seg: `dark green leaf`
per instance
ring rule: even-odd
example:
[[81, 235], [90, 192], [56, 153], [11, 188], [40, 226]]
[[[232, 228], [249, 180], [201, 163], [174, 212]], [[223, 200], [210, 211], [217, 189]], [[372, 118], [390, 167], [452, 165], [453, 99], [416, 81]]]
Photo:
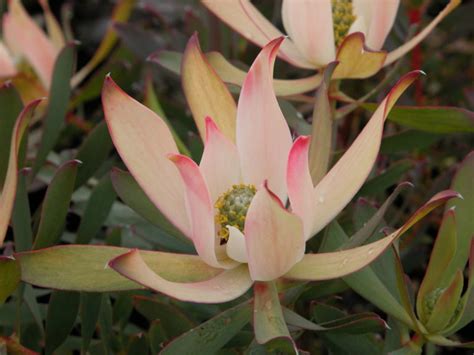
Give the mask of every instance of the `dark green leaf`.
[[55, 175], [48, 188], [42, 205], [40, 221], [33, 248], [38, 249], [47, 247], [56, 244], [61, 235], [64, 227], [66, 215], [67, 215], [70, 201], [73, 190], [79, 161], [73, 160], [65, 163], [59, 167]]
[[[361, 270], [345, 277], [343, 279], [350, 287], [360, 295], [365, 298], [385, 312], [406, 323], [411, 324], [411, 319], [406, 311], [394, 295], [390, 292], [371, 267], [367, 266]], [[335, 250], [349, 239], [337, 222], [332, 222], [329, 227], [327, 237], [325, 240], [325, 251]]]
[[178, 308], [170, 304], [165, 303], [156, 299], [137, 296], [134, 299], [135, 307], [139, 313], [140, 313], [150, 321], [154, 321], [159, 320], [161, 323], [161, 327], [165, 333], [167, 339], [171, 339], [187, 331], [197, 325], [192, 321]]
[[406, 130], [406, 131], [388, 136], [384, 137], [381, 146], [381, 150], [380, 150], [382, 154], [387, 154], [404, 153], [414, 151], [418, 151], [426, 149], [442, 138], [443, 136], [439, 134], [430, 133], [416, 130]]
[[43, 321], [43, 317], [38, 303], [35, 296], [34, 289], [29, 285], [25, 285], [24, 292], [23, 294], [24, 300], [30, 312], [33, 317], [38, 328], [42, 334], [44, 334]]
[[83, 184], [91, 177], [92, 177], [107, 158], [112, 150], [113, 146], [105, 121], [101, 121], [88, 135], [79, 148], [75, 158], [83, 163], [80, 170], [77, 175], [75, 187], [77, 188]]
[[408, 160], [403, 160], [394, 163], [381, 174], [367, 181], [359, 191], [356, 196], [372, 196], [377, 194], [382, 193], [388, 188], [400, 182], [400, 181], [407, 171], [409, 171], [413, 166], [415, 162]]
[[76, 319], [79, 307], [79, 293], [64, 291], [54, 291], [51, 296], [48, 308], [48, 312], [46, 322], [46, 346], [45, 344], [46, 354], [50, 354], [65, 341], [73, 327]]
[[463, 269], [468, 259], [470, 249], [471, 239], [474, 235], [474, 220], [473, 216], [474, 206], [474, 152], [471, 152], [460, 165], [451, 185], [451, 189], [460, 193], [464, 199], [456, 199], [447, 203], [446, 208], [449, 209], [454, 207], [456, 212], [457, 240], [457, 252], [449, 268], [450, 272], [453, 273], [458, 269]]
[[43, 133], [41, 142], [33, 167], [33, 177], [37, 173], [46, 160], [48, 154], [54, 146], [59, 136], [65, 120], [71, 89], [70, 82], [74, 70], [76, 53], [74, 44], [70, 43], [65, 46], [59, 54], [55, 63], [52, 81], [49, 96], [48, 108], [43, 123]]
[[81, 333], [82, 337], [82, 349], [83, 353], [86, 353], [89, 347], [101, 310], [102, 294], [98, 293], [81, 293], [80, 300]]
[[88, 201], [77, 233], [76, 244], [88, 244], [95, 236], [101, 228], [109, 213], [116, 198], [116, 195], [109, 175], [104, 175], [97, 186], [93, 189]]
[[[456, 107], [423, 107], [401, 106], [395, 106], [390, 112], [388, 118], [390, 121], [398, 123], [405, 126], [427, 132], [439, 133], [474, 132], [474, 113], [465, 109]], [[361, 106], [371, 111], [375, 111], [377, 105], [372, 103], [363, 103]]]
[[203, 354], [211, 354], [222, 348], [243, 326], [249, 322], [252, 314], [251, 304], [246, 302], [229, 309], [221, 313], [215, 317], [177, 338], [169, 344], [162, 350], [161, 354], [166, 355], [166, 354], [195, 355], [197, 348]]
[[3, 186], [5, 176], [7, 168], [10, 149], [10, 144], [5, 143], [10, 141], [14, 125], [23, 107], [21, 99], [14, 87], [9, 84], [3, 84], [0, 88], [0, 142], [3, 142], [0, 145], [0, 186]]
[[134, 335], [130, 338], [129, 344], [127, 350], [127, 354], [147, 354], [148, 352], [148, 347], [149, 349], [147, 338], [145, 334], [141, 333]]
[[184, 241], [189, 242], [189, 239], [183, 236], [166, 218], [155, 206], [129, 173], [118, 169], [113, 169], [111, 173], [112, 182], [116, 192], [125, 203], [143, 217], [153, 224], [161, 228], [168, 233], [179, 238]]
[[[382, 354], [381, 342], [376, 340], [375, 334], [356, 334], [358, 335], [339, 333], [335, 334], [335, 333], [328, 332], [326, 333], [320, 333], [320, 336], [332, 354], [365, 354], [369, 355], [374, 354]], [[333, 307], [322, 304], [317, 304], [312, 311], [313, 318], [319, 323], [329, 322], [342, 317], [345, 314]]]
[[29, 202], [28, 197], [28, 193], [26, 187], [26, 183], [28, 171], [26, 170], [21, 170], [18, 175], [18, 181], [16, 194], [14, 208], [12, 214], [12, 223], [14, 235], [15, 247], [16, 252], [26, 251], [31, 249], [33, 240], [33, 236], [31, 228], [31, 219]]

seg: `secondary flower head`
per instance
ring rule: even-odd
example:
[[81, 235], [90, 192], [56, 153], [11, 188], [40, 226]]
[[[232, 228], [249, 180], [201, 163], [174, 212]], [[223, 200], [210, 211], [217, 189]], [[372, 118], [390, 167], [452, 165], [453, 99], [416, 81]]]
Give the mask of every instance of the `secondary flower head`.
[[46, 35], [43, 31], [34, 21], [25, 10], [22, 5], [20, 0], [9, 0], [8, 5], [8, 12], [4, 14], [2, 23], [3, 29], [3, 41], [5, 42], [0, 41], [0, 80], [7, 79], [28, 74], [28, 67], [30, 67], [38, 78], [41, 85], [44, 89], [48, 90], [50, 86], [51, 82], [54, 64], [60, 48], [63, 43], [62, 35], [57, 24], [49, 11], [47, 1], [39, 1], [45, 10], [45, 15], [51, 28], [55, 28], [54, 32], [56, 37], [55, 41]]
[[[439, 22], [459, 4], [461, 0], [452, 0], [440, 14], [421, 32], [403, 45], [388, 54], [382, 50], [385, 41], [393, 25], [399, 6], [399, 0], [374, 1], [370, 0], [283, 0], [281, 12], [284, 27], [290, 39], [283, 44], [279, 55], [283, 59], [298, 67], [309, 69], [318, 69], [337, 59], [340, 63], [334, 74], [334, 78], [363, 78], [373, 75], [384, 66], [390, 64], [408, 52], [424, 39]], [[259, 12], [249, 0], [202, 0], [203, 4], [218, 17], [249, 40], [260, 46], [265, 45], [270, 39], [283, 35], [278, 29]]]
[[[402, 79], [378, 108], [365, 128], [344, 155], [317, 185], [313, 187], [308, 164], [309, 137], [301, 136], [294, 143], [290, 131], [273, 92], [272, 77], [274, 62], [283, 38], [278, 38], [265, 45], [246, 76], [238, 102], [235, 133], [224, 133], [210, 116], [205, 119], [205, 148], [199, 164], [179, 153], [169, 129], [163, 120], [119, 89], [110, 77], [106, 78], [102, 95], [105, 116], [114, 144], [131, 173], [152, 201], [172, 223], [191, 239], [199, 256], [209, 267], [224, 270], [217, 276], [209, 280], [185, 284], [168, 281], [151, 270], [135, 250], [118, 257], [110, 262], [110, 266], [125, 276], [145, 286], [183, 300], [199, 302], [224, 302], [237, 297], [246, 291], [254, 281], [268, 281], [283, 277], [298, 279], [326, 279], [350, 273], [369, 263], [406, 229], [402, 229], [372, 245], [361, 246], [356, 254], [351, 250], [322, 254], [304, 254], [306, 241], [330, 222], [349, 202], [361, 186], [372, 168], [380, 145], [385, 118], [399, 96], [418, 74], [413, 72]], [[327, 268], [335, 262], [339, 267], [319, 272], [317, 267]]]

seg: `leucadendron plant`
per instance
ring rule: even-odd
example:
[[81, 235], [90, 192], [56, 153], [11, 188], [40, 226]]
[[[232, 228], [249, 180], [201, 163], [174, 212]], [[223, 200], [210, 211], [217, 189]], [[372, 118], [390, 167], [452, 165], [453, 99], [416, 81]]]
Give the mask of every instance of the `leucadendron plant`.
[[[347, 151], [317, 184], [313, 183], [308, 160], [311, 137], [302, 135], [294, 141], [276, 99], [272, 84], [274, 62], [283, 38], [278, 38], [265, 45], [247, 74], [239, 99], [235, 117], [222, 130], [223, 122], [206, 116], [204, 151], [199, 164], [179, 152], [170, 130], [164, 120], [121, 90], [108, 75], [101, 92], [105, 118], [115, 147], [130, 172], [151, 201], [183, 235], [191, 240], [198, 255], [179, 254], [102, 246], [67, 245], [14, 254], [14, 259], [20, 264], [22, 281], [36, 285], [64, 290], [95, 291], [113, 291], [145, 287], [179, 300], [200, 303], [221, 303], [234, 300], [244, 295], [253, 286], [253, 322], [257, 343], [266, 343], [272, 339], [285, 338], [293, 345], [279, 298], [277, 281], [305, 282], [338, 278], [352, 273], [370, 264], [415, 223], [430, 211], [458, 194], [450, 189], [435, 195], [398, 229], [389, 235], [375, 242], [329, 253], [305, 253], [305, 243], [331, 222], [350, 201], [365, 181], [376, 160], [382, 137], [384, 122], [388, 113], [404, 90], [415, 80], [420, 72], [412, 72], [401, 78], [380, 105], [362, 131]], [[60, 264], [66, 260], [70, 268], [64, 269]], [[211, 90], [207, 93], [211, 97], [217, 93]]]
[[[283, 0], [281, 14], [284, 27], [290, 39], [282, 45], [279, 55], [282, 59], [299, 68], [320, 70], [325, 68], [328, 64], [336, 60], [340, 63], [334, 72], [333, 79], [353, 79], [368, 78], [383, 68], [393, 63], [411, 50], [425, 38], [436, 26], [439, 22], [460, 4], [461, 0], [452, 0], [446, 6], [428, 25], [415, 36], [394, 50], [389, 52], [383, 49], [384, 42], [392, 28], [399, 6], [399, 0], [378, 1], [362, 0]], [[244, 37], [259, 46], [264, 46], [270, 39], [283, 35], [268, 19], [267, 20], [249, 0], [232, 0], [228, 1], [212, 0], [202, 0], [203, 4], [219, 18]], [[319, 85], [322, 76], [318, 76], [319, 80], [314, 77], [287, 82], [292, 94], [309, 90]], [[239, 79], [236, 70], [227, 70], [231, 65], [218, 56], [213, 55], [212, 61], [218, 71], [228, 72], [229, 82], [238, 83]]]
[[[393, 249], [387, 251], [381, 259], [385, 259], [385, 263], [377, 261], [369, 267], [344, 278], [345, 282], [363, 297], [371, 302], [390, 316], [389, 324], [392, 329], [386, 333], [389, 338], [389, 332], [396, 335], [386, 351], [397, 351], [409, 354], [421, 354], [424, 345], [430, 345], [465, 348], [474, 348], [474, 342], [461, 342], [455, 334], [474, 320], [474, 224], [472, 219], [474, 208], [474, 154], [472, 151], [460, 165], [450, 187], [461, 194], [462, 198], [452, 200], [448, 202], [431, 253], [430, 259], [423, 278], [416, 292], [409, 278], [404, 273], [400, 255], [404, 250]], [[340, 226], [335, 226], [325, 242], [330, 250], [346, 243], [347, 237]], [[384, 278], [380, 277], [382, 269]]]
[[[464, 198], [450, 201], [447, 205], [431, 254], [429, 262], [423, 279], [416, 295], [415, 307], [409, 304], [404, 305], [414, 321], [411, 327], [416, 333], [406, 347], [412, 347], [421, 351], [421, 347], [426, 343], [432, 343], [441, 346], [474, 348], [474, 341], [463, 343], [455, 339], [446, 338], [453, 335], [474, 320], [474, 225], [473, 221], [474, 201], [474, 152], [471, 152], [460, 165], [450, 187], [461, 193]], [[403, 272], [400, 263], [400, 272]], [[416, 312], [411, 309], [415, 308]]]

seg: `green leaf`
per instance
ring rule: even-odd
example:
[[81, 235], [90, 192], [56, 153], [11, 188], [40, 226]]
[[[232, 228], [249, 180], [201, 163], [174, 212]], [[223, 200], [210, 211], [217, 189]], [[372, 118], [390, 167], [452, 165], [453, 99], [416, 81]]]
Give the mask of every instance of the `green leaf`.
[[119, 325], [122, 329], [127, 325], [128, 319], [133, 310], [132, 292], [128, 291], [123, 291], [118, 294], [113, 306], [113, 323]]
[[34, 289], [29, 285], [25, 285], [24, 293], [23, 294], [24, 300], [33, 318], [41, 333], [42, 334], [44, 334], [43, 319], [43, 318], [40, 307], [36, 299], [35, 292], [34, 294]]
[[177, 145], [179, 152], [184, 155], [191, 156], [191, 154], [189, 150], [176, 132], [174, 128], [170, 123], [165, 114], [156, 94], [151, 76], [147, 76], [147, 79], [145, 83], [145, 91], [144, 104], [162, 118], [167, 125], [170, 130], [173, 137]]
[[322, 325], [314, 323], [285, 307], [284, 306], [283, 312], [286, 322], [289, 325], [304, 329], [315, 331], [326, 331], [335, 333], [339, 332], [351, 334], [363, 334], [363, 333], [379, 331], [385, 329], [385, 323], [379, 316], [374, 313], [363, 313], [341, 317], [325, 323]]
[[[474, 132], [474, 113], [465, 109], [456, 107], [429, 107], [395, 106], [390, 112], [388, 116], [388, 120], [398, 123], [404, 126], [427, 132], [440, 133]], [[370, 103], [364, 103], [360, 106], [370, 111], [374, 112], [378, 104]]]
[[26, 185], [28, 170], [24, 169], [19, 172], [18, 177], [17, 189], [16, 194], [13, 212], [12, 213], [12, 223], [14, 235], [15, 247], [16, 252], [26, 251], [31, 249], [33, 241], [33, 234], [31, 228], [31, 220], [30, 209]]
[[380, 152], [383, 154], [388, 154], [405, 153], [407, 152], [424, 150], [428, 148], [443, 137], [443, 135], [426, 132], [415, 130], [408, 130], [388, 136], [383, 139]]
[[71, 93], [70, 82], [74, 70], [75, 62], [75, 45], [69, 42], [61, 51], [56, 59], [51, 86], [49, 94], [47, 111], [43, 123], [43, 132], [41, 141], [33, 167], [32, 176], [35, 176], [46, 160], [48, 154], [56, 143], [65, 120], [70, 94]]
[[285, 119], [291, 129], [295, 131], [299, 135], [310, 135], [312, 129], [310, 124], [306, 121], [301, 113], [295, 108], [293, 104], [286, 100], [278, 98], [278, 103]]
[[136, 335], [132, 335], [129, 341], [128, 348], [127, 346], [126, 353], [129, 354], [147, 354], [148, 352], [148, 347], [149, 349], [147, 338], [144, 334], [140, 333]]
[[81, 324], [82, 348], [82, 353], [86, 353], [88, 349], [97, 324], [100, 312], [101, 312], [102, 294], [98, 293], [84, 293], [86, 292], [80, 294], [80, 312]]
[[454, 333], [468, 324], [474, 319], [474, 236], [471, 241], [469, 262], [468, 275], [469, 280], [467, 289], [464, 294], [460, 302], [460, 307], [459, 314], [456, 319], [450, 327], [446, 329], [444, 333], [449, 335]]
[[252, 311], [250, 302], [246, 302], [228, 309], [177, 338], [167, 345], [160, 354], [164, 355], [171, 354], [194, 355], [198, 351], [203, 354], [211, 354], [222, 348], [225, 344], [237, 334], [242, 327], [250, 321]]
[[368, 180], [362, 187], [356, 195], [356, 197], [361, 196], [373, 196], [385, 192], [385, 190], [395, 184], [399, 183], [402, 178], [405, 174], [408, 171], [414, 166], [414, 162], [409, 160], [402, 160], [392, 164], [382, 173]]
[[[46, 288], [95, 292], [116, 291], [138, 289], [143, 287], [118, 274], [107, 266], [108, 262], [114, 258], [130, 251], [131, 249], [98, 245], [63, 245], [34, 251], [18, 253], [14, 255], [21, 265], [22, 281]], [[160, 272], [163, 277], [171, 281], [182, 282], [190, 282], [208, 279], [218, 274], [220, 270], [209, 267], [197, 256], [180, 255], [155, 251], [147, 251], [141, 250], [140, 254], [149, 267], [156, 272]]]
[[[375, 334], [350, 334], [326, 332], [323, 332], [318, 334], [332, 354], [344, 355], [342, 354], [362, 354], [366, 355], [377, 354], [382, 354], [381, 342], [376, 340]], [[323, 304], [316, 304], [313, 308], [311, 313], [314, 319], [319, 323], [329, 322], [344, 316], [344, 313], [337, 309]]]
[[148, 333], [149, 343], [150, 341], [150, 347], [152, 351], [153, 354], [157, 354], [161, 352], [162, 346], [166, 340], [165, 331], [163, 327], [161, 321], [157, 320], [151, 323]]
[[372, 216], [368, 221], [364, 221], [361, 228], [353, 235], [351, 236], [350, 240], [342, 245], [339, 249], [348, 249], [362, 245], [376, 230], [382, 221], [384, 216], [388, 209], [393, 203], [398, 196], [405, 187], [414, 186], [410, 183], [406, 182], [397, 186], [383, 204]]
[[190, 240], [184, 236], [169, 222], [165, 216], [161, 213], [136, 182], [130, 173], [114, 168], [111, 173], [112, 184], [120, 198], [130, 207], [140, 215], [154, 225], [159, 227], [169, 234], [174, 236], [185, 242], [190, 243]]
[[264, 344], [276, 338], [286, 338], [291, 341], [291, 339], [285, 320], [280, 303], [276, 286], [273, 282], [256, 282], [254, 285], [254, 324], [255, 338], [259, 344]]
[[77, 232], [76, 241], [77, 244], [88, 244], [95, 236], [99, 231], [110, 212], [113, 204], [116, 199], [116, 195], [109, 175], [107, 174], [100, 180], [97, 186], [93, 189], [88, 201]]
[[187, 317], [188, 316], [178, 308], [173, 305], [165, 303], [156, 299], [139, 296], [134, 296], [134, 302], [136, 310], [150, 321], [160, 321], [161, 327], [165, 333], [167, 339], [173, 338], [193, 328], [196, 324]]
[[15, 260], [8, 257], [0, 256], [0, 305], [2, 305], [5, 301], [16, 289], [20, 281], [21, 276], [21, 272], [19, 263]]
[[432, 250], [429, 263], [426, 269], [424, 277], [417, 295], [416, 307], [418, 316], [422, 322], [426, 324], [429, 318], [425, 311], [424, 305], [428, 302], [428, 295], [438, 289], [443, 289], [447, 287], [453, 274], [448, 273], [450, 264], [456, 252], [457, 245], [455, 210], [451, 209], [445, 213], [437, 236]]
[[[21, 99], [18, 93], [11, 84], [3, 84], [0, 88], [0, 142], [10, 142], [16, 120], [20, 113], [23, 107]], [[2, 143], [0, 146], [0, 186], [3, 186], [9, 160], [10, 146], [11, 145]]]
[[[410, 316], [404, 308], [379, 278], [370, 265], [361, 270], [343, 278], [344, 281], [355, 291], [360, 295], [385, 312], [400, 320], [406, 324], [412, 324]], [[340, 245], [349, 240], [342, 228], [335, 222], [330, 224], [328, 231], [328, 236], [325, 240], [326, 246], [332, 250], [336, 250]]]
[[474, 152], [471, 152], [464, 160], [461, 164], [452, 182], [451, 188], [461, 194], [464, 198], [448, 202], [446, 208], [449, 209], [454, 207], [456, 212], [457, 238], [457, 252], [449, 268], [452, 274], [458, 269], [463, 269], [468, 259], [470, 249], [471, 239], [474, 235], [474, 220], [473, 216], [474, 206]]
[[463, 288], [463, 274], [461, 270], [458, 270], [453, 276], [447, 288], [443, 289], [436, 300], [426, 326], [429, 331], [433, 333], [438, 333], [448, 326], [449, 326], [455, 315], [460, 299]]
[[79, 148], [75, 158], [83, 163], [80, 170], [78, 172], [76, 179], [75, 188], [77, 188], [85, 183], [91, 177], [92, 177], [107, 158], [113, 149], [113, 144], [109, 134], [105, 121], [102, 121], [89, 133]]
[[60, 237], [64, 227], [66, 215], [67, 215], [70, 201], [74, 186], [79, 161], [74, 160], [66, 162], [59, 167], [48, 188], [42, 205], [40, 221], [33, 248], [38, 249], [47, 247], [56, 244]]
[[54, 291], [51, 296], [48, 308], [48, 312], [46, 322], [46, 341], [45, 350], [46, 354], [52, 354], [54, 350], [62, 344], [66, 339], [73, 327], [76, 319], [79, 307], [79, 293], [62, 291]]
[[114, 336], [113, 325], [113, 313], [110, 298], [107, 294], [102, 297], [101, 310], [99, 316], [98, 324], [100, 332], [100, 336], [104, 344], [105, 348], [111, 349], [113, 353], [115, 349], [113, 334]]

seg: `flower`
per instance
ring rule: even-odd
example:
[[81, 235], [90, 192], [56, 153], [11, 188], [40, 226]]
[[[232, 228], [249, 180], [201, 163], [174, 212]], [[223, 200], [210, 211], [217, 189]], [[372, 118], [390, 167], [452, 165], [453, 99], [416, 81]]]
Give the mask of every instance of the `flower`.
[[[399, 0], [372, 1], [368, 0], [283, 0], [282, 9], [282, 18], [284, 27], [290, 38], [282, 47], [279, 55], [283, 59], [298, 67], [309, 69], [319, 69], [336, 60], [340, 62], [334, 73], [333, 79], [352, 78], [365, 78], [373, 75], [383, 67], [392, 63], [411, 50], [426, 37], [441, 20], [460, 4], [461, 0], [452, 0], [427, 27], [410, 40], [388, 54], [382, 48], [386, 38], [393, 25], [399, 5]], [[262, 47], [271, 39], [283, 34], [263, 16], [249, 0], [202, 0], [203, 4], [223, 21], [250, 41]]]
[[[105, 80], [102, 95], [105, 117], [115, 147], [134, 178], [152, 201], [168, 219], [192, 241], [199, 256], [211, 269], [219, 271], [215, 277], [203, 281], [187, 283], [172, 282], [152, 270], [141, 257], [139, 250], [132, 250], [111, 260], [109, 266], [126, 277], [147, 287], [182, 300], [207, 303], [225, 302], [238, 297], [248, 290], [255, 281], [270, 281], [282, 277], [302, 280], [320, 280], [342, 276], [355, 271], [371, 262], [396, 238], [414, 223], [418, 217], [412, 218], [400, 229], [379, 241], [353, 249], [323, 254], [305, 254], [305, 242], [324, 227], [347, 205], [366, 179], [374, 163], [380, 146], [385, 118], [399, 96], [418, 75], [415, 71], [401, 79], [378, 108], [364, 129], [344, 155], [317, 185], [313, 187], [308, 164], [309, 137], [301, 136], [293, 143], [290, 130], [278, 105], [272, 85], [272, 75], [275, 58], [284, 37], [280, 37], [267, 44], [255, 60], [244, 81], [237, 108], [235, 139], [224, 134], [212, 118], [206, 117], [206, 134], [204, 151], [199, 166], [189, 157], [179, 154], [169, 129], [162, 119], [122, 91], [109, 76]], [[433, 199], [424, 207], [429, 209], [445, 198], [446, 194]], [[175, 254], [171, 257], [177, 260], [186, 256]]]
[[[31, 80], [28, 76], [28, 70], [25, 66], [25, 63], [34, 70], [44, 91], [48, 90], [51, 84], [54, 65], [56, 58], [63, 43], [63, 40], [54, 40], [46, 35], [43, 31], [28, 14], [22, 5], [20, 0], [10, 0], [8, 3], [8, 11], [3, 18], [3, 42], [0, 41], [0, 78], [2, 80], [20, 76], [26, 76], [31, 86]], [[45, 15], [52, 27], [57, 24], [49, 11], [49, 8], [46, 1], [40, 1], [41, 4], [45, 10]], [[55, 31], [57, 38], [60, 32]]]

